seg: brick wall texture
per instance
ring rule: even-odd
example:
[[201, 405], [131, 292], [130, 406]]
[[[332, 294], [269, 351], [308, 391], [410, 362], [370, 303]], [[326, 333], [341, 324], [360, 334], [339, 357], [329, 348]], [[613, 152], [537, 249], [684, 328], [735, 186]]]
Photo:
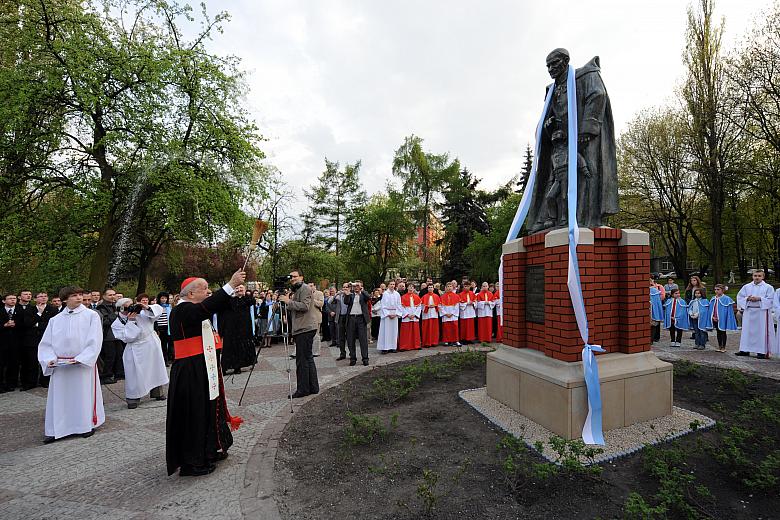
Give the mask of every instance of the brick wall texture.
[[[537, 349], [554, 358], [571, 362], [580, 360], [583, 343], [578, 330], [567, 286], [568, 245], [545, 248], [544, 232], [522, 238], [526, 252], [504, 255], [504, 318], [503, 343], [512, 347]], [[648, 306], [648, 281], [650, 266], [650, 246], [617, 246], [621, 236], [621, 229], [595, 228], [593, 245], [579, 245], [578, 252], [580, 274], [589, 327], [589, 343], [601, 345], [607, 352], [637, 353], [650, 350]], [[545, 324], [525, 322], [525, 306], [539, 303], [525, 301], [525, 268], [542, 264], [545, 269]]]

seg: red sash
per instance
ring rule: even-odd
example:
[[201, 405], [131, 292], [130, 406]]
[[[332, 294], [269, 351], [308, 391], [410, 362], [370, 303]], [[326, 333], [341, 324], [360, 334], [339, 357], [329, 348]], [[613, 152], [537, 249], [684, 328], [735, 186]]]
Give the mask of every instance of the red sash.
[[[193, 337], [174, 341], [174, 349], [175, 359], [181, 359], [198, 355], [203, 354], [202, 336], [197, 336]], [[222, 349], [222, 342], [220, 337], [215, 331], [215, 341], [216, 349]]]

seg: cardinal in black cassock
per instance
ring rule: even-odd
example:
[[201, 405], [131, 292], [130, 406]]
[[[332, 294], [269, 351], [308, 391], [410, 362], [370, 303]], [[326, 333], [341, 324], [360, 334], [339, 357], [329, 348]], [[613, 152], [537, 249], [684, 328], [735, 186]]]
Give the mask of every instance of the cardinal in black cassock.
[[212, 327], [211, 319], [214, 314], [229, 308], [234, 289], [245, 280], [244, 270], [238, 270], [228, 283], [207, 298], [208, 283], [202, 278], [188, 278], [181, 284], [181, 301], [170, 313], [169, 322], [175, 357], [171, 370], [168, 400], [166, 432], [166, 457], [168, 474], [172, 475], [179, 469], [179, 476], [196, 476], [210, 473], [216, 468], [216, 462], [227, 458], [227, 452], [233, 441], [231, 431], [237, 429], [242, 421], [240, 417], [231, 417], [227, 408], [220, 364], [221, 340]]

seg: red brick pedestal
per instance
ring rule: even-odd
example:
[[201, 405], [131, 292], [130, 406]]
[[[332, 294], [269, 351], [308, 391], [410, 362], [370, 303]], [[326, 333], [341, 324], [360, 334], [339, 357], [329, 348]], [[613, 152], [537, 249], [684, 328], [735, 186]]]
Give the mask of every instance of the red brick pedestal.
[[[504, 245], [503, 303], [504, 307], [503, 340], [505, 346], [488, 357], [488, 394], [560, 435], [569, 438], [578, 437], [587, 412], [587, 406], [581, 360], [583, 343], [578, 330], [567, 285], [568, 261], [568, 234], [566, 228], [521, 238]], [[659, 361], [651, 351], [649, 316], [649, 236], [642, 231], [605, 228], [587, 229], [581, 228], [578, 250], [580, 274], [590, 333], [589, 342], [603, 347], [609, 353], [598, 356], [604, 413], [604, 430], [620, 427], [671, 413], [671, 365]], [[528, 306], [542, 305], [541, 301], [529, 301], [531, 286], [540, 282], [542, 268], [544, 284], [544, 313], [542, 321], [538, 313], [529, 312]]]

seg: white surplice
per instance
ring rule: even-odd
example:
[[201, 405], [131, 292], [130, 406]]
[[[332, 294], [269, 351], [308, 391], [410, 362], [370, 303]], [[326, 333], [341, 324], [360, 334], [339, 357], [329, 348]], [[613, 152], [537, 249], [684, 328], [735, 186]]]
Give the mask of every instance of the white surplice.
[[[401, 301], [399, 293], [388, 289], [382, 295], [381, 301], [377, 302], [380, 306], [380, 319], [381, 317], [376, 349], [382, 351], [398, 349], [398, 334], [399, 328], [398, 324], [402, 313]], [[396, 318], [389, 318], [394, 314]]]
[[[45, 419], [45, 436], [60, 438], [74, 434], [86, 433], [103, 424], [105, 419], [102, 395], [96, 364], [101, 348], [103, 338], [101, 317], [98, 313], [80, 305], [75, 309], [65, 309], [50, 320], [38, 348], [38, 359], [44, 374], [52, 376], [49, 383]], [[51, 367], [48, 363], [61, 361], [74, 360], [74, 364]]]
[[123, 358], [125, 373], [125, 391], [127, 399], [139, 399], [148, 394], [152, 389], [167, 384], [169, 380], [162, 351], [160, 339], [154, 331], [154, 324], [164, 311], [160, 305], [152, 305], [149, 310], [144, 310], [136, 316], [136, 320], [124, 320], [124, 317], [119, 317], [112, 323], [112, 330], [115, 338], [126, 343]]
[[[774, 295], [775, 291], [772, 286], [763, 281], [759, 284], [749, 283], [743, 286], [737, 296], [737, 308], [743, 312], [741, 337], [739, 350], [743, 352], [751, 352], [761, 354], [768, 354], [771, 350], [771, 345], [775, 337], [771, 316]], [[747, 301], [748, 296], [759, 296], [760, 301]]]
[[773, 303], [773, 310], [775, 315], [775, 319], [778, 323], [775, 336], [772, 343], [771, 354], [773, 356], [780, 356], [780, 287], [774, 292]]

